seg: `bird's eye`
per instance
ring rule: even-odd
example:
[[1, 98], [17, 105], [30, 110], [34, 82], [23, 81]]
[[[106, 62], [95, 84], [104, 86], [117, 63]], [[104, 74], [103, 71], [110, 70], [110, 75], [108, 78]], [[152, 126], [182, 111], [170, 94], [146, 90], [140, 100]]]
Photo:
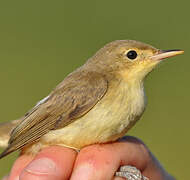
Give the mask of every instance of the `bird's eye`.
[[133, 60], [136, 59], [137, 55], [137, 52], [133, 50], [129, 51], [126, 55], [129, 59]]

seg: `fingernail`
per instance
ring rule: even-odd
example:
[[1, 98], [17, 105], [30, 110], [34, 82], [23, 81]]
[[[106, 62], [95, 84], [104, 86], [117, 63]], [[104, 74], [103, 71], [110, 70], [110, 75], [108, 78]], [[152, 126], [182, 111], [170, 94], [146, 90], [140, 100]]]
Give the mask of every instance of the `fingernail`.
[[35, 160], [26, 167], [25, 170], [31, 173], [36, 174], [55, 174], [56, 172], [56, 166], [54, 162], [50, 159], [46, 158], [43, 158]]
[[86, 164], [82, 165], [76, 168], [73, 173], [71, 177], [71, 180], [86, 180], [91, 178], [94, 173], [93, 172], [93, 167], [89, 164]]

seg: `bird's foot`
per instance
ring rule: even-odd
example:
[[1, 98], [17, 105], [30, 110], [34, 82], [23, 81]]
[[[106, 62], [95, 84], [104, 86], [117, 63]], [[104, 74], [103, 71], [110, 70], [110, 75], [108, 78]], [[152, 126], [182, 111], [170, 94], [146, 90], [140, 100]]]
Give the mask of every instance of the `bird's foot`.
[[115, 176], [126, 178], [128, 180], [149, 180], [149, 179], [141, 174], [140, 170], [139, 170], [135, 167], [127, 165], [126, 166], [122, 166], [120, 167], [118, 172], [116, 172]]

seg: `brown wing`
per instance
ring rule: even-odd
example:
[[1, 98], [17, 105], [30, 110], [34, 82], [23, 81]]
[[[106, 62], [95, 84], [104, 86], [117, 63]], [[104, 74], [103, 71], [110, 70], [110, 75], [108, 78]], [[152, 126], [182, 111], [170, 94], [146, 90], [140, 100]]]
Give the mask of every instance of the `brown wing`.
[[61, 83], [57, 87], [45, 100], [39, 103], [29, 112], [21, 123], [12, 131], [11, 136], [8, 147], [0, 156], [0, 158], [16, 150], [21, 148], [27, 144], [31, 143], [38, 140], [42, 136], [50, 131], [50, 130], [62, 128], [85, 114], [103, 97], [107, 90], [108, 84], [105, 78], [101, 74], [94, 72], [77, 72], [70, 75]]

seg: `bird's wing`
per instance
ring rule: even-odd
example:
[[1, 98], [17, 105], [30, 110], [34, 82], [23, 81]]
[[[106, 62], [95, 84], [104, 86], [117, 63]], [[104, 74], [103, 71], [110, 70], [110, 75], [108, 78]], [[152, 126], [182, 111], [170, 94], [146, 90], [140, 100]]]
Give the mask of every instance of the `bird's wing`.
[[59, 84], [51, 94], [46, 98], [40, 102], [30, 111], [26, 115], [23, 121], [12, 131], [10, 139], [8, 148], [0, 155], [0, 158], [16, 150], [21, 148], [26, 145], [38, 140], [42, 136], [47, 133], [51, 130], [62, 128], [66, 126], [85, 114], [103, 97], [107, 90], [108, 84], [107, 80], [100, 74], [95, 72], [80, 72], [72, 74], [66, 78], [63, 82]]

